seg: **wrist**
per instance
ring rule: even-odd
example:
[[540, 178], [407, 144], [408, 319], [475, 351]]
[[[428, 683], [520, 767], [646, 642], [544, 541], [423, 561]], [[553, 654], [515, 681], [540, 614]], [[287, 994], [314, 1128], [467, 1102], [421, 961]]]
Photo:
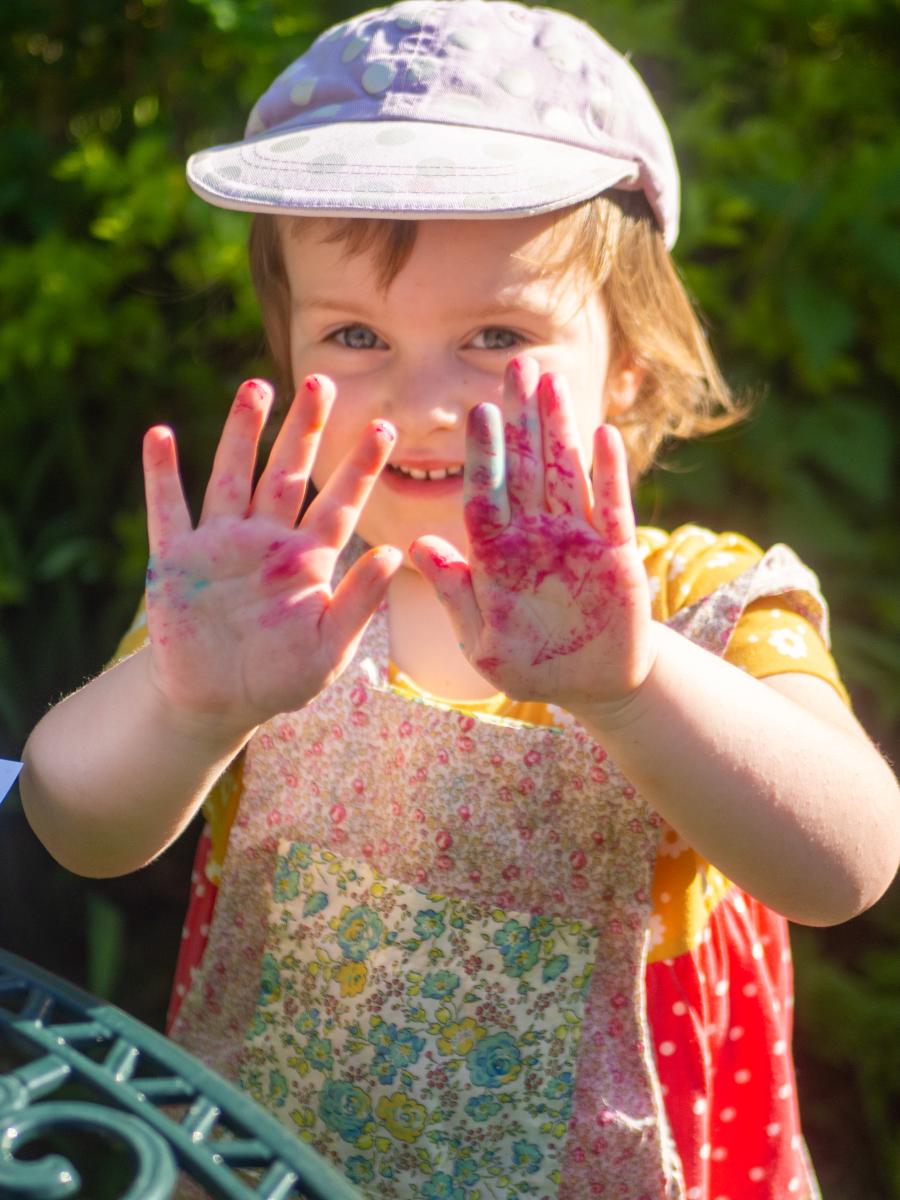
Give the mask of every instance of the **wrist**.
[[586, 727], [599, 732], [610, 732], [625, 729], [641, 721], [648, 707], [649, 695], [653, 689], [666, 630], [658, 622], [652, 621], [648, 630], [647, 643], [641, 656], [640, 665], [635, 671], [636, 682], [626, 691], [619, 695], [608, 698], [589, 697], [567, 708], [579, 723]]
[[140, 664], [146, 678], [150, 720], [159, 728], [184, 743], [188, 743], [215, 757], [237, 752], [250, 738], [258, 727], [259, 721], [221, 710], [201, 710], [180, 705], [169, 697], [161, 686], [153, 661], [152, 650], [148, 644], [132, 657], [142, 660]]

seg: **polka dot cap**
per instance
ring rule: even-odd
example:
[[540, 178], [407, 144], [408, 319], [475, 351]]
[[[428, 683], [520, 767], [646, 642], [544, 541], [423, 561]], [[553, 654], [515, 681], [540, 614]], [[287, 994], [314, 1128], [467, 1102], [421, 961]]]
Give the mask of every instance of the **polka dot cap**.
[[670, 247], [677, 235], [679, 192], [677, 167], [667, 129], [647, 89], [633, 68], [588, 25], [563, 13], [499, 0], [401, 0], [399, 4], [360, 15], [327, 31], [274, 81], [252, 110], [243, 141], [198, 152], [188, 161], [188, 179], [195, 192], [214, 205], [247, 211], [315, 214], [475, 218], [521, 216], [555, 210], [613, 188], [644, 191]]

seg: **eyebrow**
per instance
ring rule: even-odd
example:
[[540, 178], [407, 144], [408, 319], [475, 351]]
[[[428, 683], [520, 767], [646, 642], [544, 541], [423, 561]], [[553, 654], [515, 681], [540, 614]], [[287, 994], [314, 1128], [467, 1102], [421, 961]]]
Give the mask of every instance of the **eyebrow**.
[[[472, 310], [465, 310], [465, 319], [475, 322], [490, 319], [498, 319], [510, 316], [523, 315], [544, 318], [550, 318], [556, 315], [557, 307], [549, 297], [546, 304], [530, 304], [525, 301], [517, 303], [499, 303]], [[324, 312], [346, 312], [350, 310], [359, 315], [371, 315], [376, 318], [379, 310], [370, 310], [355, 299], [344, 300], [334, 297], [312, 295], [295, 299], [293, 305], [294, 310], [306, 311], [313, 310]]]

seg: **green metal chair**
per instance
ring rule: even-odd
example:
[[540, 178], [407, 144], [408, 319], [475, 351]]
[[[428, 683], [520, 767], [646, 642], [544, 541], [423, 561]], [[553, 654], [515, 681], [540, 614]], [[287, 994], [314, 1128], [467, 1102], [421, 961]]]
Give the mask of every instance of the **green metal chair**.
[[81, 1196], [88, 1200], [168, 1200], [187, 1177], [212, 1197], [271, 1200], [362, 1200], [359, 1192], [329, 1164], [248, 1097], [156, 1031], [124, 1013], [18, 957], [0, 950], [0, 1196], [42, 1200]]

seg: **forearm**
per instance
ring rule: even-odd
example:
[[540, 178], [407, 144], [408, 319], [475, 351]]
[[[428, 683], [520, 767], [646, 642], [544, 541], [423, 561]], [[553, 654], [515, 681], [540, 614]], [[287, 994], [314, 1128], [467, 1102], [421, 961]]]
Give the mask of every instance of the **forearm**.
[[659, 627], [659, 653], [649, 678], [625, 706], [592, 706], [575, 714], [653, 807], [701, 854], [747, 891], [791, 919], [810, 924], [829, 924], [848, 919], [874, 902], [888, 886], [896, 869], [900, 836], [900, 799], [889, 767], [849, 718], [839, 723], [828, 721], [663, 627]]
[[223, 732], [214, 720], [187, 722], [170, 712], [152, 684], [149, 651], [147, 647], [107, 671], [51, 709], [34, 730], [25, 748], [20, 788], [24, 810], [37, 836], [61, 864], [76, 873], [98, 877], [122, 874], [141, 867], [173, 841], [192, 818], [214, 781], [244, 744], [252, 730]]

